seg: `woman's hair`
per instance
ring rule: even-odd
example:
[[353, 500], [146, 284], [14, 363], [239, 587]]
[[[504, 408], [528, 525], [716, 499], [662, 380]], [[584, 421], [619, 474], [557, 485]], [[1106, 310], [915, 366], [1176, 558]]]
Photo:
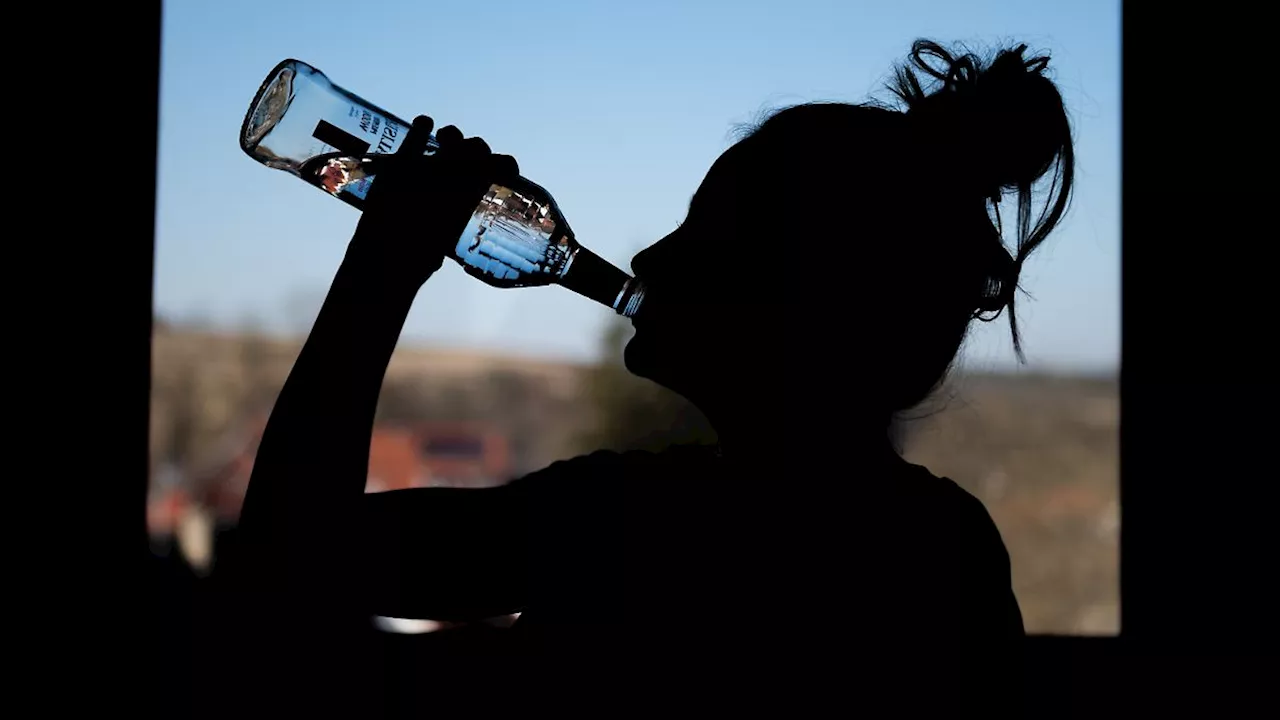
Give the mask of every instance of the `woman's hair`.
[[[884, 263], [880, 278], [867, 273], [863, 285], [885, 298], [877, 304], [893, 316], [885, 340], [896, 347], [891, 362], [897, 381], [883, 401], [895, 412], [920, 404], [942, 381], [952, 365], [973, 318], [989, 322], [1008, 310], [1015, 353], [1025, 362], [1013, 301], [1025, 259], [1042, 244], [1064, 215], [1071, 193], [1074, 165], [1071, 129], [1060, 92], [1044, 74], [1048, 57], [1025, 57], [1026, 45], [1000, 51], [989, 63], [972, 53], [952, 54], [933, 41], [915, 41], [909, 61], [897, 68], [890, 88], [899, 103], [808, 103], [779, 110], [748, 130], [744, 143], [754, 143], [774, 164], [775, 175], [791, 177], [790, 199], [802, 204], [816, 189], [842, 188], [849, 203], [860, 203], [853, 232], [869, 233], [855, 248], [868, 263]], [[1001, 201], [1011, 194], [1017, 197], [1012, 251], [1005, 245]], [[1034, 212], [1033, 186], [1049, 177], [1043, 208]], [[806, 173], [811, 183], [795, 182], [795, 173]]]
[[[991, 199], [996, 211], [998, 240], [1003, 244], [999, 207], [1006, 190], [1017, 194], [1017, 212], [1015, 249], [1007, 264], [992, 271], [978, 311], [980, 319], [990, 321], [1008, 308], [1013, 344], [1020, 361], [1025, 362], [1014, 310], [1015, 289], [1026, 257], [1041, 245], [1065, 214], [1073, 184], [1074, 158], [1072, 132], [1061, 95], [1053, 82], [1042, 74], [1050, 60], [1046, 55], [1025, 59], [1026, 45], [999, 52], [988, 66], [972, 52], [955, 57], [935, 42], [920, 40], [913, 44], [911, 64], [898, 67], [892, 89], [912, 115], [918, 116], [925, 132], [959, 140], [952, 145], [974, 188]], [[1047, 203], [1032, 223], [1032, 185], [1052, 172]], [[926, 92], [912, 66], [941, 83], [935, 93]]]

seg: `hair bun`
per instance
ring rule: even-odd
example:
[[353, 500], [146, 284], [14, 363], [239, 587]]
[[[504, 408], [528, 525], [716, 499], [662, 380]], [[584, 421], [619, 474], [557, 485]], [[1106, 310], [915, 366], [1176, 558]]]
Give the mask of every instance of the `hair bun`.
[[1061, 149], [1061, 128], [1066, 122], [1061, 96], [1052, 82], [1042, 74], [1048, 63], [1046, 55], [1025, 59], [1026, 45], [1000, 51], [989, 65], [972, 52], [955, 56], [933, 41], [920, 40], [913, 44], [910, 64], [941, 84], [933, 93], [926, 93], [910, 66], [898, 69], [894, 91], [907, 105], [908, 113], [923, 120], [930, 133], [936, 133], [948, 146], [961, 174], [970, 179], [977, 192], [996, 197], [1002, 189], [1029, 186], [1049, 171]]

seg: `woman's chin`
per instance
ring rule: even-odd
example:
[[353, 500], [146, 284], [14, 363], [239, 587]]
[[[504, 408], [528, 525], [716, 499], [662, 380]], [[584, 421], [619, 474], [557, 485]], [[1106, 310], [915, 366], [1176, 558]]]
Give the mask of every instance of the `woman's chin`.
[[660, 345], [656, 346], [637, 335], [628, 342], [623, 351], [623, 360], [625, 368], [633, 375], [648, 380], [675, 392], [684, 395], [683, 390], [688, 383], [678, 381], [684, 376], [685, 364], [693, 359], [679, 356], [674, 357], [661, 352], [667, 348]]
[[662, 352], [665, 348], [659, 344], [655, 344], [652, 338], [637, 332], [627, 343], [623, 351], [623, 358], [624, 364], [628, 371], [637, 376], [661, 384], [665, 385], [665, 379], [670, 373], [671, 368], [668, 363], [669, 358], [664, 356]]
[[640, 377], [648, 377], [645, 371], [648, 366], [646, 349], [642, 340], [638, 340], [637, 336], [633, 336], [625, 345], [623, 351], [623, 357], [624, 365], [629, 372]]

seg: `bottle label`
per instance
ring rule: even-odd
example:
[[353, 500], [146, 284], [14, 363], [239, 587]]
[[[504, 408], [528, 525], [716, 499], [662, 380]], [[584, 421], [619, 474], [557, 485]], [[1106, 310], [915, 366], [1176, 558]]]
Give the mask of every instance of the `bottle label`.
[[338, 152], [353, 156], [359, 156], [369, 153], [370, 144], [358, 137], [324, 120], [319, 120], [313, 133], [313, 137]]
[[403, 137], [405, 129], [398, 123], [357, 105], [351, 105], [349, 112], [349, 118], [356, 120], [359, 129], [363, 140], [368, 142], [370, 149], [366, 152], [379, 153], [393, 153], [399, 145]]
[[352, 105], [341, 127], [325, 119], [320, 119], [313, 132], [313, 137], [325, 146], [320, 152], [329, 152], [328, 147], [335, 151], [354, 156], [372, 153], [393, 153], [398, 147], [403, 138], [404, 129], [400, 124], [359, 106]]
[[395, 153], [403, 139], [406, 130], [401, 123], [374, 112], [361, 105], [352, 104], [344, 118], [332, 118], [336, 123], [323, 118], [318, 121], [311, 136], [322, 144], [317, 155], [337, 153], [346, 158], [331, 158], [322, 173], [321, 186], [329, 192], [359, 206], [365, 199], [372, 181], [360, 168], [359, 158], [366, 155]]
[[[356, 120], [362, 135], [371, 146], [367, 152], [383, 154], [394, 153], [402, 142], [406, 129], [398, 123], [361, 106], [353, 105], [349, 111], [349, 117]], [[369, 176], [363, 176], [349, 186], [346, 190], [361, 201], [365, 199], [373, 178]]]

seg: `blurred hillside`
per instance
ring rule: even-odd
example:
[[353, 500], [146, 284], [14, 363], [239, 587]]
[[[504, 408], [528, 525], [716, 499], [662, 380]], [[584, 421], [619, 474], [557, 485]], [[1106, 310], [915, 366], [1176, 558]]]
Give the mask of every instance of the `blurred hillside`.
[[[1015, 588], [1031, 633], [1113, 633], [1118, 630], [1118, 383], [1115, 379], [1021, 375], [961, 375], [906, 428], [906, 457], [956, 481], [983, 501], [1002, 532], [1012, 558]], [[453, 350], [401, 346], [396, 352], [379, 403], [379, 422], [388, 426], [432, 421], [481, 423], [506, 437], [513, 474], [525, 473], [563, 457], [598, 448], [662, 447], [673, 442], [708, 441], [713, 437], [700, 414], [677, 396], [630, 376], [615, 359], [626, 332], [615, 325], [604, 339], [602, 356], [610, 361], [588, 366]], [[230, 446], [244, 429], [268, 411], [300, 347], [300, 341], [249, 333], [198, 332], [158, 326], [154, 337], [151, 445], [154, 484], [182, 484], [242, 449]]]
[[952, 479], [983, 501], [1001, 532], [1011, 555], [1015, 590], [1029, 631], [1106, 635], [1119, 631], [1119, 392], [1117, 379], [1023, 375], [971, 375], [955, 378], [931, 416], [907, 424], [906, 458]]
[[[582, 408], [578, 399], [585, 367], [538, 360], [454, 350], [399, 347], [388, 370], [378, 409], [379, 423], [482, 421], [502, 431], [509, 439], [515, 471], [525, 472], [545, 465], [574, 450]], [[301, 347], [301, 340], [259, 334], [195, 331], [158, 326], [153, 335], [153, 373], [151, 411], [151, 455], [154, 469], [168, 464], [189, 475], [225, 453], [219, 441], [269, 411]]]

